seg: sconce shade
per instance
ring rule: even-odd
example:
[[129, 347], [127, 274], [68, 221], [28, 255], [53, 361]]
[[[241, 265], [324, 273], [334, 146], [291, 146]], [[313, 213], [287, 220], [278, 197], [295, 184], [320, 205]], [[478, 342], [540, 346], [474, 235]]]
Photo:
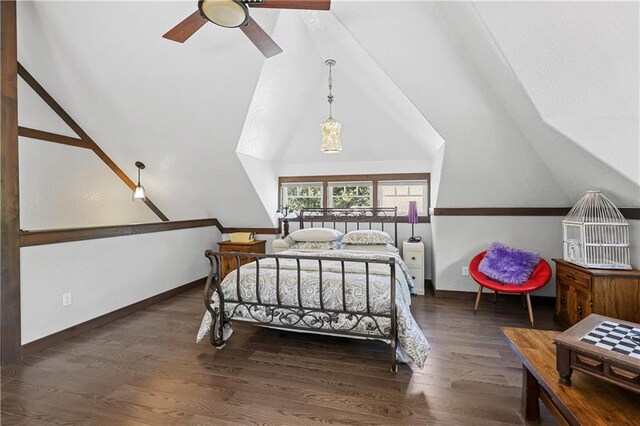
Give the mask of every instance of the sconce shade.
[[323, 138], [321, 145], [321, 152], [328, 154], [336, 154], [342, 152], [341, 132], [342, 124], [338, 121], [332, 118], [329, 118], [321, 124], [321, 129]]
[[415, 201], [410, 201], [409, 203], [408, 216], [407, 214], [408, 219], [408, 223], [413, 224], [414, 224], [418, 223], [418, 217], [417, 202]]
[[133, 193], [133, 200], [136, 201], [142, 201], [146, 200], [145, 190], [143, 186], [136, 186], [136, 187]]
[[201, 15], [211, 22], [222, 27], [231, 28], [239, 27], [247, 23], [249, 16], [248, 8], [241, 0], [200, 0], [198, 3], [198, 7]]

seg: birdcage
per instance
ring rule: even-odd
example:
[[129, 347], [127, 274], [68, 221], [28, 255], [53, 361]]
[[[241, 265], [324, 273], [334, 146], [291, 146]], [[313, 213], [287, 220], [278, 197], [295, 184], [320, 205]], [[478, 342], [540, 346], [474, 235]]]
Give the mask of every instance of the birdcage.
[[573, 207], [563, 221], [563, 243], [565, 260], [588, 268], [615, 269], [631, 269], [630, 261], [629, 236], [629, 225], [627, 221], [611, 201], [598, 191], [588, 191], [586, 195]]

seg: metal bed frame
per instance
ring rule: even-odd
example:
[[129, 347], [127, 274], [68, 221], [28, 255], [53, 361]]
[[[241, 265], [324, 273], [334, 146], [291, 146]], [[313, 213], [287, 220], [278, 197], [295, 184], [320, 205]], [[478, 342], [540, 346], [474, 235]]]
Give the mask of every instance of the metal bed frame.
[[[397, 359], [396, 355], [397, 343], [396, 292], [396, 267], [394, 258], [382, 259], [369, 258], [365, 259], [303, 255], [269, 254], [228, 252], [224, 253], [208, 250], [204, 253], [211, 265], [204, 292], [205, 307], [212, 317], [210, 333], [211, 344], [218, 349], [225, 347], [225, 340], [223, 335], [224, 325], [232, 320], [251, 322], [280, 329], [289, 329], [339, 335], [380, 339], [390, 343], [391, 372], [397, 372]], [[383, 231], [385, 222], [394, 222], [397, 242], [396, 209], [380, 209], [349, 210], [345, 209], [306, 209], [301, 212], [300, 219], [301, 229], [305, 223], [321, 223], [323, 227], [328, 223], [333, 223], [334, 230], [338, 223], [344, 223], [346, 231], [349, 222], [357, 222], [357, 230], [364, 221], [372, 229], [371, 223], [381, 222]], [[243, 300], [240, 290], [240, 268], [235, 269], [237, 299], [225, 298], [222, 290], [220, 272], [221, 259], [223, 256], [234, 257], [238, 266], [242, 264], [242, 259], [252, 259], [256, 261], [256, 300]], [[388, 264], [390, 269], [390, 308], [388, 313], [372, 313], [370, 309], [370, 264]], [[366, 309], [361, 311], [347, 307], [346, 290], [347, 279], [345, 269], [346, 263], [365, 263]], [[341, 266], [342, 310], [325, 309], [323, 302], [322, 262], [339, 262]], [[318, 275], [320, 308], [303, 305], [301, 294], [301, 260], [312, 260], [318, 262]], [[296, 269], [289, 272], [297, 274], [297, 305], [282, 304], [280, 294], [280, 262], [284, 259], [296, 259]], [[262, 302], [259, 291], [260, 259], [275, 259], [276, 267], [276, 304]], [[351, 321], [348, 329], [335, 327], [341, 314]], [[234, 316], [240, 307], [245, 308], [254, 321]], [[253, 315], [260, 307], [264, 307], [267, 314], [266, 319]], [[366, 333], [354, 330], [363, 320], [367, 320]], [[382, 318], [389, 318], [389, 326], [382, 328], [377, 321]], [[213, 306], [211, 301], [214, 293], [218, 294], [219, 302], [218, 306]], [[225, 312], [225, 304], [236, 304], [231, 312]]]

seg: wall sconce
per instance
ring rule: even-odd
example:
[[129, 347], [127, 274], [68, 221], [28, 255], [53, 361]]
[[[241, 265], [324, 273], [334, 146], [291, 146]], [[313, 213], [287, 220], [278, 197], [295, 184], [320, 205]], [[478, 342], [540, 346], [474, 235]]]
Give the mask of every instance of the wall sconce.
[[146, 201], [146, 196], [144, 187], [140, 184], [141, 178], [141, 170], [145, 168], [145, 166], [142, 162], [138, 161], [134, 163], [138, 170], [138, 177], [137, 184], [132, 195], [133, 201]]
[[289, 206], [288, 204], [285, 206], [280, 205], [276, 213], [276, 218], [283, 221], [283, 238], [286, 238], [289, 234], [289, 220], [297, 217], [297, 214], [293, 212], [289, 212]]

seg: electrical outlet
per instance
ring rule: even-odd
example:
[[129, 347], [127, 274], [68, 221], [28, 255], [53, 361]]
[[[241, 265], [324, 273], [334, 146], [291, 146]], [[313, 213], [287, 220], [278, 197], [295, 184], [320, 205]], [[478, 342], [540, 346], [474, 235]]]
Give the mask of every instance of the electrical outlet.
[[462, 276], [469, 276], [469, 270], [468, 266], [463, 266], [462, 269]]
[[66, 293], [62, 295], [62, 302], [63, 308], [72, 304], [72, 293]]

